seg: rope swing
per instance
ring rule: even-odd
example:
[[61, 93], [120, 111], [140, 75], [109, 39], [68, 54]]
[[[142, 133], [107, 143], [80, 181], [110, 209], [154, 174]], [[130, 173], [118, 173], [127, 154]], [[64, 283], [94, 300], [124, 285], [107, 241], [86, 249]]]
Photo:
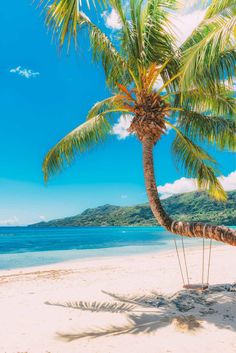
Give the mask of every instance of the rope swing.
[[[190, 283], [189, 271], [188, 270], [186, 251], [185, 249], [184, 240], [182, 236], [181, 239], [182, 250], [181, 252], [179, 251], [177, 243], [176, 238], [173, 238], [179, 266], [183, 284], [183, 288], [188, 289], [201, 290], [205, 290], [209, 288], [209, 284], [210, 266], [211, 262], [212, 244], [212, 240], [211, 238], [209, 242], [208, 253], [208, 262], [206, 270], [205, 267], [206, 267], [205, 260], [205, 253], [207, 249], [206, 250], [205, 238], [206, 224], [205, 224], [203, 229], [202, 248], [202, 260], [201, 279], [201, 283], [197, 284], [194, 284]], [[171, 231], [173, 234], [173, 229], [175, 222], [172, 222], [171, 227]], [[205, 269], [206, 271], [206, 283], [205, 280]], [[182, 261], [181, 259], [182, 256]]]

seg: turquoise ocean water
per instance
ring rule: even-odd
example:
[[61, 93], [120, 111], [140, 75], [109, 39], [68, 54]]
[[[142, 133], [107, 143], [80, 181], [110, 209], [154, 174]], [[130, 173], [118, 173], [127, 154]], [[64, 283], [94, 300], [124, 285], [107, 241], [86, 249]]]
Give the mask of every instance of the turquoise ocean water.
[[[160, 250], [174, 249], [173, 236], [161, 227], [95, 227], [51, 228], [6, 227], [0, 227], [0, 270], [34, 266], [46, 264], [50, 264], [73, 259], [88, 258], [102, 256], [109, 256], [137, 254], [162, 251]], [[200, 239], [187, 239], [185, 241], [186, 246], [193, 246], [202, 244]], [[176, 237], [177, 241], [180, 243], [180, 237]]]

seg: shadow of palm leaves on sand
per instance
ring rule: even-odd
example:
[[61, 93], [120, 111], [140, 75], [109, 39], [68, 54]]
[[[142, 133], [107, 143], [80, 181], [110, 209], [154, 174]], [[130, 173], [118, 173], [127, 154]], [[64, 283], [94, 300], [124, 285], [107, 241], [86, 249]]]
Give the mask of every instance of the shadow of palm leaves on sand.
[[64, 334], [60, 333], [59, 336], [62, 339], [69, 342], [77, 339], [86, 338], [96, 338], [104, 336], [114, 336], [124, 334], [138, 334], [142, 332], [151, 333], [164, 326], [167, 326], [170, 322], [170, 318], [166, 317], [156, 314], [147, 314], [145, 313], [140, 315], [130, 314], [128, 317], [128, 324], [121, 326], [112, 326], [105, 328], [99, 328], [78, 333]]
[[[198, 292], [190, 290], [183, 290], [176, 293], [171, 296], [167, 296], [154, 292], [147, 295], [137, 296], [123, 296], [118, 294], [101, 291], [116, 302], [88, 302], [84, 301], [61, 303], [56, 303], [46, 302], [46, 304], [60, 306], [66, 308], [77, 309], [82, 311], [119, 313], [126, 315], [127, 323], [120, 326], [111, 325], [108, 327], [95, 328], [76, 333], [58, 333], [59, 338], [69, 342], [77, 339], [88, 338], [96, 338], [106, 336], [111, 336], [127, 334], [152, 333], [163, 327], [167, 326], [173, 323], [177, 329], [184, 332], [198, 330], [201, 326], [201, 320], [210, 322], [220, 327], [226, 327], [229, 329], [236, 330], [236, 321], [232, 309], [236, 303], [236, 292], [233, 293], [227, 289], [231, 285], [226, 284], [213, 286], [208, 290], [204, 292]], [[221, 315], [221, 320], [214, 315], [218, 313]]]
[[142, 307], [145, 308], [155, 308], [164, 306], [170, 304], [170, 301], [172, 297], [165, 296], [153, 291], [149, 294], [144, 295], [140, 296], [134, 296], [130, 295], [128, 296], [124, 296], [113, 293], [108, 292], [103, 290], [102, 293], [103, 293], [120, 302]]
[[104, 302], [102, 303], [98, 302], [94, 302], [78, 301], [80, 302], [74, 301], [76, 302], [57, 303], [45, 302], [45, 304], [49, 305], [58, 306], [66, 308], [78, 309], [78, 310], [94, 312], [101, 312], [120, 313], [124, 313], [132, 311], [135, 308], [134, 305], [131, 305], [123, 303], [116, 303]]

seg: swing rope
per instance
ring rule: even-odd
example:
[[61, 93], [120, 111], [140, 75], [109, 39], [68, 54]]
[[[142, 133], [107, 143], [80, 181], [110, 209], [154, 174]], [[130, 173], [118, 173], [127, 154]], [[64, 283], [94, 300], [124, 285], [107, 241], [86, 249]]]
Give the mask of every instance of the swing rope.
[[210, 270], [211, 258], [212, 244], [212, 239], [210, 239], [209, 252], [208, 265], [207, 280], [207, 284], [209, 284], [209, 278]]
[[[187, 281], [187, 285], [189, 285], [190, 284], [189, 280], [189, 276], [187, 262], [185, 248], [184, 244], [183, 237], [181, 237], [182, 245], [182, 250], [184, 261], [186, 276]], [[183, 283], [183, 287], [184, 286], [186, 285], [184, 278], [183, 269], [181, 262], [179, 253], [177, 243], [175, 238], [173, 238], [175, 245], [178, 261], [180, 269], [182, 279]], [[173, 234], [173, 230], [174, 224], [177, 222], [173, 221], [171, 225], [171, 231]]]
[[182, 279], [183, 283], [183, 286], [185, 286], [185, 282], [183, 272], [181, 263], [178, 249], [176, 240], [177, 239], [173, 238], [175, 245], [177, 256], [180, 269]]
[[[207, 271], [207, 281], [204, 285], [205, 269], [205, 238], [206, 226], [207, 226], [205, 223], [203, 230], [202, 252], [202, 291], [207, 286], [208, 288], [209, 282], [210, 269], [211, 261], [212, 243], [212, 239], [210, 239], [209, 248], [208, 264]], [[182, 266], [179, 252], [176, 239], [174, 238], [173, 238], [177, 255], [178, 261], [179, 266], [183, 283], [184, 288], [185, 287], [185, 283], [183, 267]], [[186, 275], [187, 281], [187, 285], [190, 286], [189, 275], [186, 255], [184, 241], [182, 236], [182, 250], [184, 261]], [[176, 222], [177, 221], [173, 221], [171, 225], [171, 231], [173, 234], [173, 228]], [[194, 237], [195, 235], [194, 231], [193, 229]]]
[[[205, 223], [203, 230], [203, 250], [202, 267], [202, 289], [204, 286], [204, 282], [205, 272], [204, 274], [205, 268], [205, 260], [204, 256], [205, 248], [205, 235], [206, 227], [207, 225]], [[210, 267], [211, 261], [212, 242], [212, 239], [210, 239], [209, 248], [208, 262], [207, 271], [207, 280], [205, 284], [206, 285], [208, 286], [209, 284]]]
[[[178, 250], [177, 243], [175, 238], [173, 238], [175, 246], [177, 257], [178, 258], [178, 262], [179, 266], [182, 279], [183, 285], [184, 287], [185, 285], [185, 283], [183, 271], [180, 259], [179, 251]], [[171, 233], [175, 233], [173, 232], [173, 228], [175, 223], [175, 222], [174, 220], [171, 224]]]
[[204, 271], [205, 267], [205, 239], [204, 239], [205, 237], [206, 223], [203, 228], [203, 232], [202, 247], [203, 248], [202, 255], [202, 290], [204, 287], [204, 276], [205, 278], [204, 274], [205, 275]]
[[182, 248], [184, 257], [185, 269], [187, 278], [187, 282], [188, 286], [190, 284], [189, 281], [189, 277], [187, 264], [186, 257], [184, 242], [183, 237], [182, 238]]

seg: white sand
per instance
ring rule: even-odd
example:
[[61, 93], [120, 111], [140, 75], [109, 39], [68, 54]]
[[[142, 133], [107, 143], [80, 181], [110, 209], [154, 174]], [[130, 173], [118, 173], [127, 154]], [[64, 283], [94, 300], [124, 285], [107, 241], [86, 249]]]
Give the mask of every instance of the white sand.
[[[213, 292], [204, 295], [205, 300], [211, 301], [210, 305], [204, 305], [202, 296], [197, 304], [189, 293], [182, 303], [193, 304], [193, 308], [185, 312], [179, 311], [174, 302], [175, 296], [167, 302], [162, 300], [162, 306], [158, 307], [152, 306], [159, 301], [153, 299], [159, 294], [169, 297], [182, 289], [181, 279], [175, 252], [170, 251], [154, 254], [82, 260], [34, 268], [0, 272], [0, 353], [73, 353], [168, 353], [198, 353], [223, 353], [236, 352], [236, 292]], [[236, 249], [228, 246], [213, 247], [210, 281], [211, 285], [231, 283], [236, 280]], [[198, 249], [191, 249], [188, 253], [189, 269], [193, 282], [199, 282], [201, 278], [201, 254]], [[131, 299], [131, 303], [123, 303], [130, 311], [123, 313], [110, 312], [120, 307], [122, 302], [102, 292], [106, 291]], [[78, 310], [68, 307], [66, 303], [80, 302], [89, 309], [94, 301], [97, 306], [97, 311]], [[65, 307], [45, 304], [46, 302], [64, 304]], [[145, 304], [137, 301], [139, 296], [145, 296]], [[107, 307], [112, 303], [116, 305]]]

